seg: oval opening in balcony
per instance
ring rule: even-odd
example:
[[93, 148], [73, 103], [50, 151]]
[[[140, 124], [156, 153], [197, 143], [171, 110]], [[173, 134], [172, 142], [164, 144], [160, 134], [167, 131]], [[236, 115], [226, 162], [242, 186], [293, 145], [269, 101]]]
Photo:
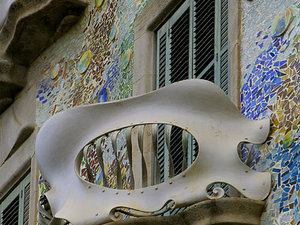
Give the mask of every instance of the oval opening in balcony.
[[77, 167], [78, 175], [83, 179], [89, 182], [113, 189], [135, 189], [159, 184], [179, 174], [191, 166], [198, 154], [199, 148], [198, 144], [195, 139], [190, 133], [179, 127], [165, 124], [148, 124], [144, 125], [133, 126], [125, 128], [105, 134], [89, 142], [80, 152], [77, 159]]

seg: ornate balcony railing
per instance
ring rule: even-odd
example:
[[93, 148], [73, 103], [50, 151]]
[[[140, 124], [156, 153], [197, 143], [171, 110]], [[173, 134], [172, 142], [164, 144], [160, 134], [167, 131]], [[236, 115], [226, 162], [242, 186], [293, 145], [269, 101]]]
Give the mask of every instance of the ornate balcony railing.
[[[100, 224], [119, 219], [121, 214], [126, 214], [138, 217], [160, 215], [172, 209], [188, 206], [208, 199], [222, 198], [224, 191], [221, 187], [215, 187], [209, 195], [209, 188], [216, 183], [225, 183], [233, 187], [243, 196], [256, 200], [263, 200], [268, 196], [271, 184], [270, 173], [254, 171], [240, 161], [237, 150], [238, 144], [242, 142], [261, 143], [265, 141], [268, 135], [270, 123], [268, 119], [252, 121], [242, 116], [239, 111], [221, 90], [215, 84], [202, 80], [189, 80], [176, 83], [148, 94], [119, 101], [78, 107], [59, 113], [46, 122], [38, 134], [36, 146], [36, 153], [41, 173], [50, 185], [50, 190], [45, 194], [50, 204], [54, 217], [66, 219], [74, 225], [81, 224]], [[175, 171], [171, 145], [171, 134], [172, 128], [176, 128], [180, 140], [180, 168]], [[165, 162], [160, 163], [157, 139], [158, 127], [164, 127]], [[150, 133], [150, 155], [153, 159], [152, 171], [149, 170], [149, 152], [145, 152], [147, 141], [144, 137], [146, 132]], [[161, 180], [162, 167], [167, 164], [168, 171], [164, 171], [165, 177]], [[133, 156], [133, 151], [136, 147], [140, 153], [140, 157]], [[112, 159], [111, 168], [105, 166], [108, 159]], [[105, 156], [107, 148], [112, 150], [110, 157]], [[120, 146], [118, 139], [123, 139], [124, 146]], [[136, 160], [141, 160], [140, 166], [135, 166]], [[199, 147], [187, 147], [197, 144]], [[127, 176], [123, 176], [124, 170]]]

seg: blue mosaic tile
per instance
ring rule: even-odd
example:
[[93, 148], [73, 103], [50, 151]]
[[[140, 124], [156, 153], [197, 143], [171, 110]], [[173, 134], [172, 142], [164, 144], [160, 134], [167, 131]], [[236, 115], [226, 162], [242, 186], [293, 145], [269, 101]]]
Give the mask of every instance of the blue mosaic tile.
[[[247, 162], [249, 155], [252, 155], [253, 160], [250, 164], [252, 168], [262, 171], [267, 170], [271, 171], [274, 183], [267, 210], [263, 217], [264, 225], [274, 224], [279, 214], [291, 213], [295, 217], [286, 217], [285, 219], [295, 225], [300, 223], [298, 195], [300, 197], [299, 181], [300, 183], [300, 165], [299, 120], [294, 112], [299, 101], [297, 97], [296, 76], [300, 77], [300, 70], [295, 68], [296, 63], [300, 65], [299, 52], [293, 50], [290, 45], [296, 46], [295, 41], [298, 41], [297, 34], [291, 36], [288, 32], [279, 37], [270, 37], [261, 31], [256, 34], [258, 39], [254, 44], [261, 46], [262, 52], [258, 54], [254, 62], [249, 62], [247, 69], [247, 73], [243, 76], [243, 80], [241, 90], [241, 112], [247, 117], [251, 119], [259, 119], [266, 115], [270, 116], [272, 127], [269, 140], [262, 146], [246, 144], [242, 146], [243, 154], [242, 161]], [[299, 30], [300, 23], [294, 25], [290, 30]], [[283, 59], [282, 54], [287, 54], [286, 50], [290, 52], [290, 56]], [[267, 42], [261, 42], [263, 38]], [[265, 46], [269, 47], [264, 51]]]

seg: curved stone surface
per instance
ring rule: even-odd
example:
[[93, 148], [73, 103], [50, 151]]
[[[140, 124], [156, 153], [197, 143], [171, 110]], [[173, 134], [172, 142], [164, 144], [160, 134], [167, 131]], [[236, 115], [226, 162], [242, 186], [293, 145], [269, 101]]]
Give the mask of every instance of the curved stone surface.
[[12, 103], [16, 94], [24, 87], [26, 80], [27, 67], [35, 60], [38, 55], [55, 41], [62, 35], [69, 30], [72, 25], [78, 21], [79, 16], [86, 6], [86, 0], [0, 0], [0, 114]]
[[17, 25], [17, 24], [21, 19], [26, 17], [38, 11], [42, 8], [46, 6], [51, 0], [34, 0], [30, 1], [20, 0], [13, 0], [5, 1], [7, 0], [2, 0], [0, 3], [1, 12], [2, 14], [0, 20], [0, 56], [6, 55], [5, 54], [6, 50], [10, 43], [13, 38]]
[[35, 98], [36, 92], [34, 88], [30, 88], [22, 93], [22, 98], [17, 98], [14, 103], [5, 112], [0, 115], [0, 125], [1, 129], [0, 136], [0, 147], [1, 151], [0, 160], [0, 166], [7, 161], [9, 157], [23, 145], [32, 134], [36, 126], [35, 123]]
[[[51, 186], [51, 190], [46, 193], [54, 216], [67, 219], [74, 225], [85, 224], [100, 224], [115, 219], [115, 210], [123, 207], [146, 212], [153, 212], [159, 210], [172, 200], [175, 204], [175, 208], [190, 205], [208, 199], [206, 190], [209, 185], [216, 182], [229, 183], [245, 196], [257, 200], [263, 200], [268, 196], [271, 185], [271, 178], [268, 172], [263, 173], [252, 170], [240, 161], [237, 151], [237, 147], [240, 142], [263, 143], [269, 134], [270, 119], [256, 120], [250, 120], [244, 117], [220, 88], [210, 82], [202, 80], [188, 80], [176, 83], [148, 94], [114, 102], [76, 107], [57, 114], [45, 123], [38, 134], [36, 146], [36, 154], [41, 172]], [[181, 127], [193, 135], [200, 146], [200, 151], [195, 161], [187, 170], [165, 182], [157, 185], [135, 190], [120, 190], [112, 189], [90, 183], [80, 178], [78, 170], [82, 155], [81, 149], [88, 143], [101, 135], [133, 125], [163, 123]]]

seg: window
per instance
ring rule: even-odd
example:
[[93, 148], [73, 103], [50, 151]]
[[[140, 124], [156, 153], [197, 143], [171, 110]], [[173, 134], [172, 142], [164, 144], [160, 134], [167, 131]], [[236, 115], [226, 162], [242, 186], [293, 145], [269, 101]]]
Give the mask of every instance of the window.
[[213, 82], [220, 86], [228, 95], [229, 91], [228, 48], [228, 0], [200, 1], [190, 0], [186, 0], [183, 4], [157, 32], [157, 78], [156, 87], [160, 88], [171, 83], [186, 79], [197, 78], [205, 79]]
[[[230, 94], [229, 63], [229, 59], [228, 54], [229, 50], [228, 37], [228, 0], [214, 0], [210, 1], [190, 0], [186, 0], [176, 11], [157, 31], [157, 54], [156, 89], [160, 88], [172, 83], [182, 80], [196, 78], [208, 80], [215, 83], [223, 89], [226, 94]], [[185, 165], [190, 165], [195, 158], [198, 152], [198, 145], [192, 137], [184, 138], [185, 134], [181, 128], [163, 125], [159, 125], [157, 138], [158, 162], [160, 169], [160, 182], [164, 181], [173, 176], [178, 174], [186, 168]], [[185, 157], [182, 150], [183, 145], [188, 145]]]
[[29, 210], [30, 188], [30, 174], [28, 174], [13, 190], [6, 198], [1, 201], [0, 206], [0, 224], [3, 225], [27, 225], [29, 220]]

